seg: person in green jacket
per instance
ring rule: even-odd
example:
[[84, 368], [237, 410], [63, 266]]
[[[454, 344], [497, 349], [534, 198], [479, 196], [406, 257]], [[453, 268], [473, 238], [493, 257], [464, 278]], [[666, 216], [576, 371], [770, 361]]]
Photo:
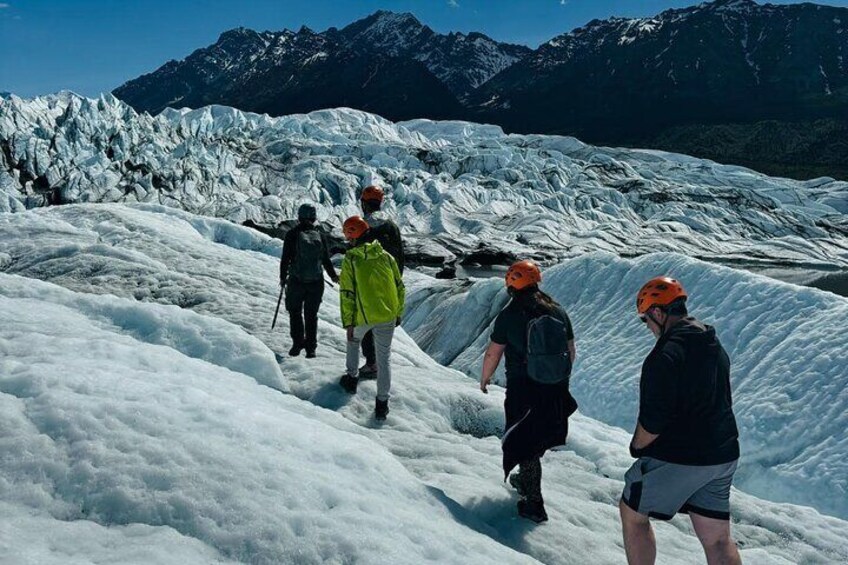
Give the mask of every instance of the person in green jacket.
[[393, 257], [385, 251], [379, 241], [367, 241], [368, 223], [359, 216], [352, 216], [344, 222], [343, 233], [352, 246], [346, 253], [342, 263], [339, 283], [342, 324], [347, 330], [346, 372], [340, 380], [340, 385], [351, 394], [356, 393], [358, 381], [359, 347], [363, 336], [370, 331], [374, 337], [377, 361], [377, 391], [375, 415], [378, 420], [384, 420], [389, 412], [388, 403], [391, 381], [390, 355], [394, 329], [399, 324], [404, 309], [405, 291], [398, 265]]

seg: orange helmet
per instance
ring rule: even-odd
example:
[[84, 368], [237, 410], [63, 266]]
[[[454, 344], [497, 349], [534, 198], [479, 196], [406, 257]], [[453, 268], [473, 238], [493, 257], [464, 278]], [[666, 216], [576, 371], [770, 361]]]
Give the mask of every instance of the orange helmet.
[[540, 268], [532, 261], [528, 260], [524, 260], [514, 263], [508, 270], [505, 278], [507, 288], [511, 288], [517, 290], [521, 290], [533, 285], [538, 284], [542, 279]]
[[637, 295], [637, 311], [639, 315], [645, 314], [649, 309], [656, 306], [661, 307], [667, 306], [681, 299], [685, 300], [688, 296], [681, 283], [674, 279], [664, 276], [652, 278], [640, 290]]
[[369, 228], [368, 224], [364, 219], [359, 216], [353, 216], [344, 221], [342, 232], [347, 240], [353, 240], [362, 237]]
[[379, 187], [375, 185], [370, 185], [365, 188], [362, 192], [360, 198], [363, 201], [371, 201], [382, 202], [384, 198], [384, 194], [383, 190]]

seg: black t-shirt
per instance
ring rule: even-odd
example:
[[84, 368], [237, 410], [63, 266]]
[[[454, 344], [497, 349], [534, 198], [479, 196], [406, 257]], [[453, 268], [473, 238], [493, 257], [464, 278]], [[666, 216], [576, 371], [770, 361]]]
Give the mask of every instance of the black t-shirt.
[[715, 329], [689, 317], [676, 324], [661, 337], [643, 364], [640, 386], [639, 422], [647, 432], [660, 435], [656, 440], [636, 454], [685, 465], [714, 465], [731, 462], [739, 458], [738, 431], [732, 408], [730, 381], [730, 361], [716, 334]]
[[[527, 377], [526, 366], [527, 325], [534, 316], [529, 315], [528, 297], [514, 297], [499, 314], [495, 321], [494, 328], [491, 335], [491, 340], [496, 344], [506, 345], [505, 354], [505, 368], [508, 384], [517, 380], [523, 380]], [[562, 320], [566, 327], [567, 337], [569, 341], [574, 339], [572, 326], [566, 312], [558, 306], [549, 314]]]

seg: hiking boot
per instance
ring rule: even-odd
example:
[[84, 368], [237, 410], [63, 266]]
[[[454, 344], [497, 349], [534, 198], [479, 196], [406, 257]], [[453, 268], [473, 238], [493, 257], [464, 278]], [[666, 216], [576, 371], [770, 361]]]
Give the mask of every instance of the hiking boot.
[[389, 412], [388, 400], [384, 400], [376, 399], [375, 412], [375, 418], [381, 421], [386, 419]]
[[522, 499], [518, 501], [517, 506], [519, 516], [533, 521], [537, 523], [541, 523], [548, 520], [548, 516], [545, 510], [543, 500], [534, 500]]
[[288, 353], [289, 355], [290, 356], [295, 357], [299, 356], [303, 348], [299, 346], [292, 346]]
[[377, 368], [376, 364], [365, 364], [358, 370], [358, 375], [360, 379], [366, 380], [377, 379]]
[[351, 394], [355, 394], [357, 390], [358, 383], [358, 379], [355, 377], [353, 377], [346, 373], [340, 379], [339, 383], [343, 389], [347, 392]]
[[514, 473], [509, 476], [509, 482], [512, 487], [516, 490], [520, 497], [524, 497], [527, 495], [526, 488], [522, 479], [520, 472], [518, 473]]
[[316, 358], [316, 351], [313, 349], [309, 350], [307, 350], [306, 353], [305, 357], [309, 359]]

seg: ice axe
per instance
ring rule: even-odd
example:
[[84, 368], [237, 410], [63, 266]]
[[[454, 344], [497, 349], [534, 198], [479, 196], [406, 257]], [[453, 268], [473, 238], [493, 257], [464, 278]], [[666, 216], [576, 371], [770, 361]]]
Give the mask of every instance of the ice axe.
[[272, 325], [271, 329], [273, 330], [276, 324], [277, 319], [284, 291], [284, 287], [281, 286], [279, 297], [276, 306], [275, 313], [273, 318]]

